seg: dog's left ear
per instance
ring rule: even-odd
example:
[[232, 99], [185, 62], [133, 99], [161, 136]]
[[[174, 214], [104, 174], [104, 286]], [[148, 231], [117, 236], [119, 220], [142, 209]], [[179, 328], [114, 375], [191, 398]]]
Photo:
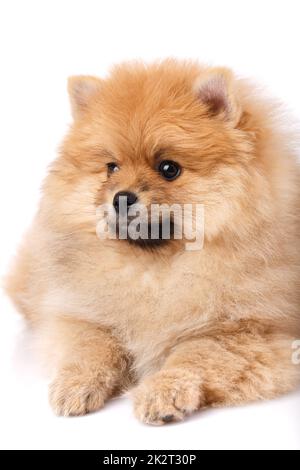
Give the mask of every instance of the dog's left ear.
[[194, 86], [194, 90], [200, 102], [204, 104], [206, 107], [208, 114], [213, 117], [218, 117], [229, 122], [234, 126], [238, 125], [241, 115], [241, 108], [236, 95], [234, 87], [234, 78], [230, 70], [223, 68], [212, 68], [197, 79]]
[[75, 119], [79, 117], [88, 110], [90, 104], [97, 94], [101, 89], [102, 82], [101, 79], [91, 76], [87, 76], [83, 75], [81, 76], [75, 76], [69, 77], [68, 82], [68, 90], [70, 98], [72, 113]]

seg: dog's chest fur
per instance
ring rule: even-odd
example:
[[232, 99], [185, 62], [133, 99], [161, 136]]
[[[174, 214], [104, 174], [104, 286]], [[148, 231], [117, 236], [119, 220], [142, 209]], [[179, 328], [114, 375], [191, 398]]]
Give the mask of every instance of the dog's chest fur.
[[[72, 255], [63, 249], [64, 259], [60, 267], [60, 276], [56, 276], [51, 282], [43, 301], [43, 309], [46, 314], [63, 310], [65, 314], [93, 321], [110, 328], [118, 335], [136, 360], [136, 366], [141, 373], [148, 372], [152, 365], [162, 359], [164, 350], [171, 347], [187, 335], [191, 335], [203, 329], [207, 323], [217, 313], [219, 297], [216, 280], [212, 272], [207, 272], [207, 262], [204, 252], [191, 253], [185, 252], [169, 259], [155, 256], [149, 264], [149, 257], [143, 256], [142, 252], [130, 259], [114, 250], [105, 250], [98, 246], [98, 250], [75, 250]], [[195, 257], [199, 259], [195, 264]]]

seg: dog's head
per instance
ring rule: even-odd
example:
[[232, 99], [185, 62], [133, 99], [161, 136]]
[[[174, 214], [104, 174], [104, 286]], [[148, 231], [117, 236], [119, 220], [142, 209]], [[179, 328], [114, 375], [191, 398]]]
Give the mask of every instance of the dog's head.
[[[154, 205], [204, 205], [205, 236], [211, 240], [234, 219], [238, 222], [237, 208], [249, 174], [245, 169], [252, 157], [252, 134], [246, 129], [244, 113], [239, 100], [234, 79], [228, 69], [210, 68], [201, 68], [195, 63], [180, 63], [171, 60], [148, 66], [140, 64], [126, 64], [115, 68], [107, 79], [83, 76], [69, 78], [69, 88], [74, 122], [62, 148], [61, 154], [53, 168], [52, 175], [61, 182], [59, 191], [61, 214], [65, 213], [64, 223], [73, 225], [82, 230], [96, 231], [95, 209], [104, 204], [111, 204], [111, 220], [117, 220], [117, 227], [121, 213], [132, 211], [139, 205], [147, 208], [149, 215]], [[170, 242], [162, 238], [162, 217], [158, 219], [155, 239], [145, 240], [128, 238], [129, 242], [143, 248], [153, 247], [160, 248], [174, 242], [174, 217], [172, 213], [166, 220], [170, 223]], [[152, 225], [143, 213], [142, 225], [146, 225], [148, 236]], [[133, 219], [131, 214], [128, 223]]]

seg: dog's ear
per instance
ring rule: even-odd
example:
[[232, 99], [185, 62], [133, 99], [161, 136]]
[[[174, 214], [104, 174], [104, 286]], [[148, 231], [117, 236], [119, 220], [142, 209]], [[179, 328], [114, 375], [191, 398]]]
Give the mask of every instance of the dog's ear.
[[195, 82], [194, 89], [198, 99], [205, 105], [210, 116], [218, 117], [232, 123], [233, 127], [237, 125], [241, 116], [241, 109], [234, 88], [234, 79], [231, 71], [225, 68], [213, 68], [200, 76]]
[[68, 90], [70, 98], [72, 113], [74, 118], [80, 117], [87, 109], [89, 105], [93, 99], [101, 89], [102, 82], [101, 79], [91, 76], [83, 76], [73, 76], [69, 77], [68, 82]]

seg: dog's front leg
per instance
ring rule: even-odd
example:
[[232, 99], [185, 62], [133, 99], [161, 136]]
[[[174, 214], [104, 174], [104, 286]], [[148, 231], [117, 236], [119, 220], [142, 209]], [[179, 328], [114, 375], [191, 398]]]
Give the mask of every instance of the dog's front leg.
[[56, 414], [65, 416], [80, 415], [94, 411], [102, 407], [105, 401], [126, 386], [128, 378], [128, 357], [116, 339], [110, 332], [96, 325], [83, 321], [60, 317], [55, 317], [41, 325], [40, 335], [41, 346], [45, 351], [45, 357], [54, 371], [54, 379], [50, 385], [49, 394], [50, 402]]
[[204, 407], [240, 404], [257, 400], [272, 398], [293, 389], [299, 380], [300, 370], [292, 361], [292, 346], [293, 338], [278, 334], [261, 334], [245, 330], [232, 333], [228, 332], [214, 336], [195, 339], [179, 344], [167, 358], [162, 369], [156, 373], [145, 378], [134, 390], [133, 394], [134, 400], [135, 414], [141, 421], [151, 424], [161, 424], [172, 421], [183, 419], [185, 415]]

